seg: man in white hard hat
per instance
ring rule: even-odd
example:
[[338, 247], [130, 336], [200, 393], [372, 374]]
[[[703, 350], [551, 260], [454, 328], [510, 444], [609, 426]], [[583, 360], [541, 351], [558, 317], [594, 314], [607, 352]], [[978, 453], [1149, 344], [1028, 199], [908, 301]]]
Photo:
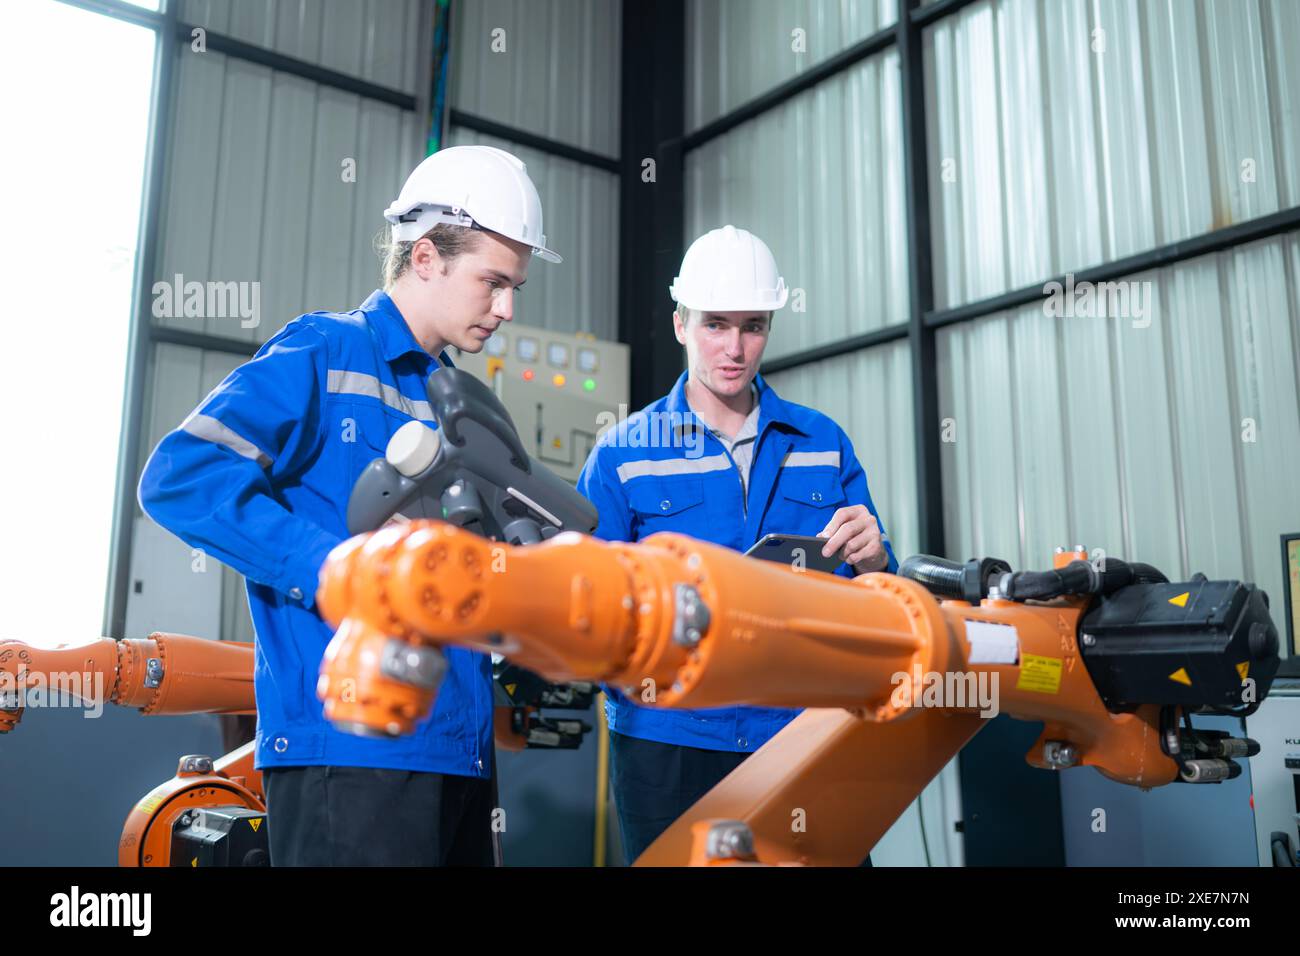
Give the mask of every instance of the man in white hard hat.
[[475, 353], [500, 324], [512, 320], [515, 296], [527, 277], [531, 256], [560, 261], [546, 246], [540, 200], [522, 162], [507, 152], [479, 145], [440, 150], [417, 166], [384, 216], [393, 225], [383, 267], [384, 286], [351, 313], [316, 312], [295, 318], [222, 382], [154, 451], [140, 480], [139, 501], [153, 520], [245, 575], [256, 636], [255, 690], [258, 715], [255, 765], [264, 772], [272, 865], [491, 865], [493, 699], [489, 657], [451, 648], [433, 714], [413, 735], [397, 739], [371, 739], [338, 731], [325, 718], [315, 692], [320, 661], [332, 633], [314, 608], [320, 567], [330, 550], [347, 536], [346, 509], [352, 487], [367, 464], [383, 455], [391, 434], [412, 419], [436, 428], [424, 385], [449, 345]]
[[[786, 304], [787, 290], [768, 245], [749, 232], [728, 225], [699, 237], [688, 249], [670, 293], [677, 304], [673, 319], [677, 340], [685, 346], [687, 367], [670, 393], [603, 434], [584, 466], [577, 486], [599, 510], [598, 538], [632, 542], [659, 531], [677, 531], [743, 552], [768, 533], [821, 535], [824, 557], [839, 556], [842, 576], [898, 567], [870, 496], [865, 474], [843, 429], [820, 412], [782, 400], [758, 373], [774, 313]], [[611, 732], [611, 779], [627, 860], [634, 860], [679, 816], [794, 717], [798, 710], [740, 707], [692, 711], [638, 706], [653, 700], [653, 683], [608, 691], [606, 714]], [[674, 434], [677, 440], [648, 446], [636, 436]]]

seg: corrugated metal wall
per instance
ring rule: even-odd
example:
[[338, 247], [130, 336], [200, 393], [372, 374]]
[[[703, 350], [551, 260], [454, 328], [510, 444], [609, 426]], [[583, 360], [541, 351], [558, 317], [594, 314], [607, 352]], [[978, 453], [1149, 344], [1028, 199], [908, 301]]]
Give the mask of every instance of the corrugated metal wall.
[[686, 42], [686, 129], [694, 130], [897, 21], [898, 0], [689, 0], [687, 5]]
[[[996, 554], [1019, 566], [1046, 567], [1054, 546], [1080, 543], [1156, 564], [1173, 576], [1196, 572], [1255, 580], [1273, 596], [1274, 615], [1282, 625], [1279, 534], [1300, 529], [1294, 478], [1300, 463], [1300, 310], [1297, 306], [1298, 240], [1284, 237], [1127, 278], [1149, 314], [1051, 317], [1037, 304], [939, 332], [941, 412], [951, 425], [942, 452], [949, 555]], [[1300, 5], [1272, 0], [1044, 3], [1033, 0], [1003, 0], [975, 5], [928, 31], [926, 60], [936, 290], [940, 305], [960, 304], [1300, 204], [1300, 126], [1294, 105], [1300, 92]]]
[[452, 72], [451, 101], [452, 107], [605, 156], [619, 156], [622, 4], [608, 0], [471, 0], [454, 4], [452, 15]]
[[[899, 559], [916, 551], [918, 504], [915, 485], [914, 423], [911, 389], [910, 349], [906, 340], [769, 375], [768, 380], [783, 398], [817, 409], [833, 418], [847, 433], [867, 474], [872, 496]], [[781, 313], [777, 321], [796, 320]]]
[[[598, 0], [478, 0], [455, 4], [452, 15], [451, 81], [450, 100], [452, 108], [570, 145], [604, 157], [616, 158], [619, 153], [621, 76], [621, 4]], [[566, 260], [558, 265], [534, 261], [515, 313], [521, 322], [562, 332], [588, 332], [602, 339], [617, 341], [618, 239], [619, 196], [617, 174], [453, 125], [447, 136], [451, 144], [481, 143], [506, 149], [524, 160], [542, 198], [548, 244]]]
[[1258, 582], [1271, 596], [1275, 619], [1282, 625], [1280, 533], [1300, 530], [1300, 506], [1294, 476], [1300, 472], [1300, 315], [1296, 295], [1300, 266], [1300, 237], [1281, 237], [1132, 277], [1150, 297], [1150, 313], [1139, 318], [1052, 317], [1037, 304], [939, 332], [940, 407], [950, 439], [942, 448], [945, 520], [951, 556], [993, 555], [1020, 567], [1048, 567], [1054, 546], [1079, 544], [1154, 564], [1174, 578], [1201, 571], [1212, 577], [1241, 577]]
[[[869, 59], [690, 152], [686, 158], [686, 241], [727, 222], [752, 231], [770, 245], [793, 297], [774, 326], [766, 357], [771, 358], [907, 320], [908, 288], [904, 224], [899, 59], [893, 50]], [[665, 289], [665, 310], [672, 308]]]
[[1300, 124], [1295, 120], [1300, 88], [1300, 6], [1290, 0], [1066, 0], [1001, 0], [973, 5], [925, 32], [925, 64], [936, 305], [941, 308], [975, 300], [1295, 205], [1300, 201]]
[[180, 20], [270, 50], [414, 95], [429, 76], [429, 70], [419, 63], [422, 0], [259, 0], [172, 0], [179, 3]]
[[[150, 364], [149, 385], [146, 397], [147, 421], [137, 472], [142, 471], [148, 456], [166, 434], [175, 428], [221, 380], [243, 361], [239, 355], [160, 343], [155, 349]], [[215, 561], [209, 564], [208, 573], [221, 573], [221, 638], [227, 640], [253, 641], [253, 632], [242, 575]]]
[[[240, 317], [195, 319], [182, 316], [156, 319], [162, 325], [261, 342], [305, 310], [354, 308], [380, 283], [380, 264], [372, 244], [384, 225], [382, 213], [422, 155], [423, 122], [412, 112], [213, 52], [199, 54], [181, 49], [160, 244], [160, 279], [172, 281], [176, 273], [197, 281], [259, 281], [261, 324], [246, 329]], [[355, 162], [355, 181], [345, 180], [345, 161]]]

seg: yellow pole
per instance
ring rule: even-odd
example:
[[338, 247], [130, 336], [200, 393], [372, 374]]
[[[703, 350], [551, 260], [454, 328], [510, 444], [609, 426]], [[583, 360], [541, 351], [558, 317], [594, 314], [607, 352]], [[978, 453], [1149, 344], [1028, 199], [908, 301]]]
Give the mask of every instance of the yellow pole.
[[594, 856], [593, 867], [605, 867], [606, 853], [608, 790], [609, 736], [605, 713], [605, 696], [603, 692], [597, 695], [595, 703], [598, 725], [598, 736], [597, 741], [598, 751], [595, 812]]

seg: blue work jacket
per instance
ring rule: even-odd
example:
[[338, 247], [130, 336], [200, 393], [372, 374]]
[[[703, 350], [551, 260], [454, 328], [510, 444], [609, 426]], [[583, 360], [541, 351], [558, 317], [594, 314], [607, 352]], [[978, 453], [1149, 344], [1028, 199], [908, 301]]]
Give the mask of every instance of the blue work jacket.
[[[880, 521], [868, 489], [866, 476], [844, 431], [823, 413], [783, 400], [757, 375], [759, 415], [747, 490], [728, 450], [696, 419], [685, 399], [685, 371], [669, 394], [608, 430], [594, 447], [579, 478], [578, 487], [600, 513], [595, 536], [606, 540], [635, 542], [659, 531], [675, 531], [743, 552], [768, 533], [818, 535], [840, 506], [861, 503]], [[613, 688], [607, 687], [606, 713], [610, 729], [632, 737], [712, 750], [752, 753], [801, 711], [747, 706], [694, 710], [641, 707]], [[890, 572], [898, 567], [886, 536]], [[836, 573], [851, 577], [854, 571], [843, 563]]]
[[447, 648], [448, 669], [440, 686], [433, 713], [411, 735], [396, 739], [371, 739], [336, 730], [324, 717], [316, 692], [319, 667], [332, 632], [314, 607], [320, 569], [329, 550], [347, 537], [346, 508], [353, 485], [368, 462], [383, 456], [391, 434], [414, 418], [436, 428], [424, 385], [441, 365], [421, 347], [388, 294], [376, 290], [358, 310], [342, 313], [316, 312], [294, 319], [261, 347], [254, 358], [233, 371], [152, 453], [140, 481], [139, 500], [150, 517], [188, 543], [245, 575], [255, 635], [255, 691], [257, 711], [257, 768], [314, 765], [373, 767], [488, 777], [493, 745], [490, 657], [465, 649]]

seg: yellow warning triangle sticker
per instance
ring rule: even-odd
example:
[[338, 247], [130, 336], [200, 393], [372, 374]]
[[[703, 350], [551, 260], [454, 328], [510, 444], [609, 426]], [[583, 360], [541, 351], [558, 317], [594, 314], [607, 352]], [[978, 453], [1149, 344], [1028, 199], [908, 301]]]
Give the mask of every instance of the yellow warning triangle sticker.
[[1183, 593], [1175, 597], [1168, 599], [1168, 603], [1181, 607], [1185, 607], [1189, 596], [1189, 592], [1183, 592]]
[[197, 867], [197, 857], [196, 857], [192, 859], [191, 866], [193, 867]]
[[504, 685], [508, 694], [513, 697], [515, 693], [517, 687], [517, 683]]
[[1248, 675], [1249, 661], [1244, 661], [1235, 665], [1235, 666], [1241, 680], [1246, 680]]
[[1176, 671], [1169, 675], [1169, 679], [1186, 685], [1191, 686], [1192, 682], [1185, 668], [1180, 668]]
[[263, 818], [249, 818], [249, 822], [252, 829], [256, 832], [258, 831]]

